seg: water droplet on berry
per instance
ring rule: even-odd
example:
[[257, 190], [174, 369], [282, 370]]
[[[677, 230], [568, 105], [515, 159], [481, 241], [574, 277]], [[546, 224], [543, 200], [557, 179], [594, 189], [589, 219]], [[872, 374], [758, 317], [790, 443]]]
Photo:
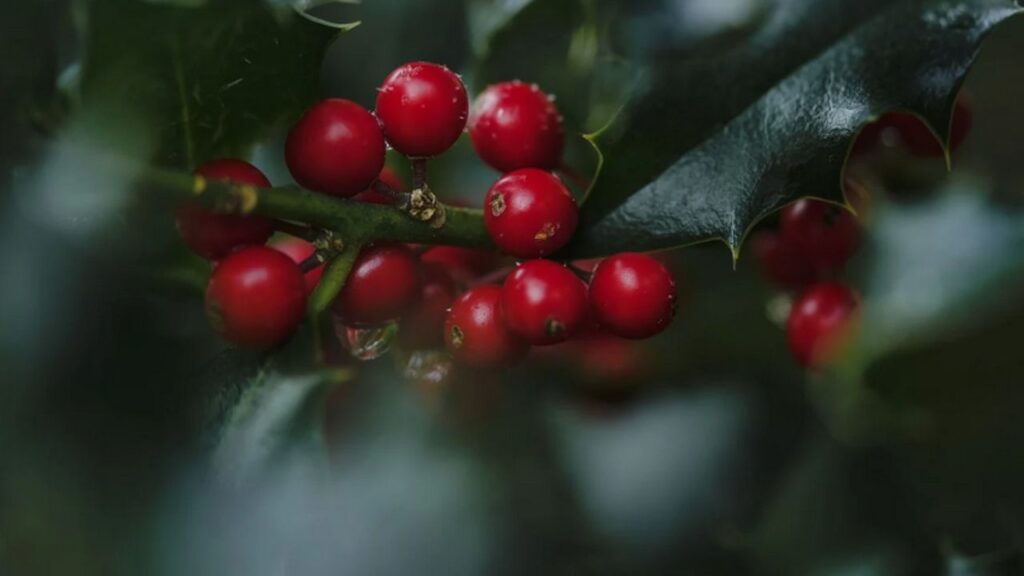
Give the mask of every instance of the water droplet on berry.
[[389, 351], [397, 333], [397, 326], [392, 323], [383, 326], [370, 328], [360, 328], [348, 326], [340, 327], [342, 343], [353, 357], [362, 361], [370, 361], [381, 357]]

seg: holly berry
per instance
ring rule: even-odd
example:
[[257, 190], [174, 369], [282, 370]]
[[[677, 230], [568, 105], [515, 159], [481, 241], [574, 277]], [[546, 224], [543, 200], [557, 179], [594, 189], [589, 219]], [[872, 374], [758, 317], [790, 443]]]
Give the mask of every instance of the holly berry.
[[206, 293], [206, 311], [211, 324], [229, 341], [248, 347], [267, 348], [281, 342], [294, 332], [304, 315], [307, 295], [306, 283], [298, 266], [284, 254], [264, 246], [243, 248], [224, 258], [213, 271]]
[[814, 282], [817, 276], [815, 269], [802, 253], [787, 245], [781, 234], [775, 231], [764, 230], [757, 233], [751, 240], [753, 253], [757, 259], [762, 274], [770, 281], [785, 287], [796, 288], [806, 286]]
[[[286, 255], [297, 264], [301, 264], [314, 255], [316, 250], [314, 245], [302, 239], [293, 237], [287, 237], [279, 241], [275, 241], [270, 247]], [[321, 265], [305, 273], [304, 278], [310, 293], [315, 289], [322, 275], [325, 266]]]
[[448, 310], [458, 293], [455, 282], [450, 274], [444, 266], [436, 263], [424, 263], [422, 268], [423, 272], [423, 281], [419, 301], [415, 308], [401, 320], [399, 335], [401, 344], [408, 349], [430, 349], [443, 347], [444, 341], [444, 326]]
[[[187, 246], [198, 255], [211, 260], [219, 259], [240, 246], [264, 244], [273, 232], [273, 220], [259, 216], [220, 214], [214, 213], [195, 203], [186, 203], [177, 210], [177, 228]], [[210, 180], [247, 184], [262, 188], [269, 187], [270, 183], [263, 173], [247, 162], [235, 159], [223, 159], [204, 164], [195, 173]]]
[[[889, 112], [864, 127], [854, 145], [853, 154], [858, 155], [872, 151], [882, 146], [904, 146], [913, 154], [926, 157], [940, 157], [944, 155], [942, 146], [938, 138], [920, 117], [906, 112]], [[951, 152], [955, 151], [963, 144], [970, 132], [973, 124], [973, 112], [966, 97], [961, 97], [954, 107], [950, 129], [949, 147]]]
[[558, 177], [547, 171], [531, 168], [525, 168], [509, 173], [498, 180], [487, 193], [484, 213], [487, 230], [497, 246], [504, 252], [519, 258], [536, 258], [555, 252], [569, 241], [575, 231], [578, 220], [577, 206], [574, 198]]
[[286, 163], [296, 182], [305, 188], [341, 197], [349, 197], [366, 189], [379, 176], [385, 161], [386, 144], [376, 118], [368, 111], [354, 102], [342, 99], [327, 99], [311, 107], [289, 133], [286, 144]]
[[787, 337], [791, 351], [798, 362], [805, 367], [818, 367], [833, 359], [848, 332], [852, 315], [858, 307], [857, 295], [848, 287], [839, 283], [831, 282], [816, 285], [805, 291], [794, 303], [787, 322]]
[[444, 333], [447, 347], [455, 359], [463, 363], [480, 367], [501, 367], [513, 364], [524, 358], [530, 348], [526, 342], [509, 331], [505, 323], [501, 305], [502, 297], [502, 287], [495, 285], [483, 285], [471, 289], [454, 302], [447, 316]]
[[376, 103], [376, 112], [387, 140], [395, 150], [411, 158], [424, 158], [436, 156], [448, 150], [458, 139], [465, 128], [468, 114], [468, 98], [465, 87], [458, 75], [440, 65], [423, 62], [413, 62], [401, 66], [388, 75], [378, 92]]
[[622, 338], [641, 339], [650, 337], [661, 332], [670, 324], [675, 312], [676, 294], [675, 283], [670, 273], [662, 263], [647, 255], [636, 253], [620, 253], [602, 261], [594, 271], [590, 285], [590, 298], [591, 308], [597, 321], [611, 333]]
[[533, 345], [551, 345], [565, 341], [578, 332], [588, 319], [589, 306], [586, 285], [573, 272], [563, 265], [547, 260], [533, 260], [523, 264], [510, 274], [504, 283], [502, 303], [507, 327], [514, 333]]
[[[356, 195], [353, 199], [360, 202], [384, 205], [391, 205], [394, 203], [392, 198], [376, 190], [372, 186]], [[385, 166], [379, 174], [378, 179], [379, 180], [394, 190], [401, 191], [404, 189], [404, 184], [395, 172], [390, 168]]]
[[861, 241], [861, 226], [853, 215], [846, 209], [813, 199], [803, 199], [783, 209], [780, 221], [781, 236], [786, 247], [805, 259], [812, 269], [820, 276], [830, 275], [842, 268], [858, 249]]
[[484, 161], [499, 171], [506, 172], [528, 167], [553, 170], [560, 166], [564, 144], [564, 134], [561, 117], [552, 100], [535, 85], [528, 85], [518, 80], [489, 86], [475, 101], [469, 120], [469, 133], [475, 150]]
[[378, 244], [363, 249], [357, 258], [343, 288], [334, 303], [334, 309], [344, 323], [355, 326], [373, 326], [398, 318], [415, 304], [420, 294], [421, 284], [421, 272], [418, 260], [407, 246], [396, 244]]

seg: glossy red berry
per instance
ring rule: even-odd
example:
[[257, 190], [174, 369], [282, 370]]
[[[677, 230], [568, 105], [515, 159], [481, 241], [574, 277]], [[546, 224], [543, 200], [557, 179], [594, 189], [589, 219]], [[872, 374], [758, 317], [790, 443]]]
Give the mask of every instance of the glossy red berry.
[[[264, 244], [273, 232], [273, 221], [265, 217], [222, 214], [214, 213], [195, 203], [186, 203], [177, 210], [177, 227], [184, 241], [192, 251], [205, 258], [214, 260], [222, 257], [241, 246]], [[224, 159], [208, 163], [199, 168], [196, 173], [210, 180], [246, 184], [262, 188], [271, 186], [269, 180], [255, 167], [245, 161], [233, 159]]]
[[240, 345], [257, 348], [267, 348], [284, 341], [298, 326], [304, 316], [307, 291], [305, 281], [299, 267], [285, 255], [268, 247], [258, 246], [241, 249], [224, 258], [212, 273], [206, 293], [206, 311], [211, 324], [226, 339]]
[[824, 283], [813, 286], [804, 292], [794, 303], [787, 322], [787, 337], [791, 351], [796, 359], [801, 365], [809, 367], [819, 367], [834, 358], [844, 342], [850, 328], [852, 317], [858, 306], [857, 296], [849, 287], [838, 283]]
[[[290, 258], [297, 264], [301, 264], [314, 255], [316, 250], [313, 244], [302, 239], [293, 237], [287, 237], [279, 241], [275, 241], [270, 247], [286, 255]], [[316, 287], [322, 275], [324, 268], [323, 264], [309, 271], [304, 275], [308, 290], [311, 293]]]
[[493, 185], [486, 196], [484, 213], [487, 230], [499, 249], [506, 253], [519, 258], [537, 258], [555, 252], [570, 240], [577, 226], [578, 214], [575, 199], [557, 176], [540, 169], [527, 168], [514, 171], [504, 176]]
[[806, 286], [814, 282], [817, 278], [817, 273], [809, 260], [800, 252], [787, 245], [783, 239], [781, 234], [775, 231], [763, 230], [754, 235], [751, 240], [751, 248], [757, 260], [762, 274], [771, 282], [787, 288], [798, 288]]
[[465, 128], [468, 115], [468, 98], [465, 87], [458, 75], [440, 65], [423, 62], [412, 62], [397, 68], [386, 78], [378, 92], [376, 104], [376, 112], [388, 142], [399, 153], [412, 158], [424, 158], [436, 156], [448, 150], [458, 139]]
[[422, 278], [419, 261], [407, 246], [395, 244], [380, 244], [364, 248], [357, 258], [345, 284], [334, 304], [334, 310], [345, 324], [356, 326], [373, 326], [398, 318], [416, 304], [420, 294]]
[[622, 338], [639, 339], [650, 337], [663, 331], [672, 322], [677, 297], [675, 283], [669, 271], [661, 262], [647, 255], [636, 253], [621, 253], [605, 259], [595, 268], [590, 285], [590, 303], [595, 319], [609, 332]]
[[538, 259], [527, 262], [519, 266], [509, 275], [504, 284], [502, 304], [506, 324], [509, 330], [533, 345], [551, 345], [566, 341], [583, 327], [588, 320], [589, 308], [586, 285], [568, 268], [556, 262]]
[[[879, 119], [863, 128], [856, 141], [852, 153], [858, 155], [870, 152], [882, 146], [905, 146], [908, 151], [915, 155], [927, 157], [940, 157], [944, 154], [942, 146], [938, 138], [920, 117], [910, 113], [897, 111], [884, 114]], [[963, 144], [970, 132], [973, 124], [973, 113], [967, 99], [962, 97], [957, 102], [954, 108], [950, 128], [950, 151], [955, 151]]]
[[445, 267], [456, 281], [464, 284], [491, 271], [497, 266], [499, 258], [493, 251], [450, 246], [437, 246], [428, 250], [420, 257], [424, 263], [436, 263]]
[[401, 321], [399, 335], [400, 342], [406, 349], [430, 349], [444, 347], [444, 326], [448, 310], [458, 294], [455, 282], [450, 274], [444, 266], [436, 263], [423, 263], [423, 280], [419, 302]]
[[455, 359], [465, 364], [481, 367], [500, 367], [512, 365], [525, 357], [529, 348], [526, 342], [508, 330], [501, 307], [502, 287], [495, 285], [483, 285], [471, 289], [454, 302], [448, 314], [444, 331], [447, 348]]
[[[356, 195], [353, 199], [360, 202], [384, 205], [392, 205], [393, 201], [391, 197], [375, 190], [371, 187], [366, 190]], [[378, 179], [379, 180], [394, 190], [399, 191], [404, 190], [404, 184], [395, 172], [389, 167], [385, 166], [379, 174]]]
[[286, 163], [296, 182], [304, 188], [342, 197], [350, 197], [366, 189], [379, 175], [384, 165], [386, 149], [384, 138], [376, 118], [368, 111], [354, 102], [342, 99], [326, 99], [311, 107], [289, 133], [286, 144]]
[[469, 133], [474, 147], [478, 154], [485, 162], [499, 171], [506, 172], [528, 167], [555, 170], [561, 163], [564, 141], [564, 133], [561, 117], [553, 101], [536, 86], [517, 81], [491, 85], [475, 101], [469, 120]]
[[788, 206], [782, 211], [780, 219], [780, 228], [782, 239], [787, 248], [805, 259], [818, 276], [827, 276], [840, 270], [856, 252], [860, 245], [862, 233], [861, 227], [855, 216], [846, 209], [821, 201], [810, 199], [803, 199]]

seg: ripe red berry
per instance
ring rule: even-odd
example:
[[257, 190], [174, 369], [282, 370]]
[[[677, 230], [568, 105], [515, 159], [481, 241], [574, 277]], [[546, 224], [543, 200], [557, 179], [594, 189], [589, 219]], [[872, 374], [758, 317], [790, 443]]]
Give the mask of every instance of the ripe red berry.
[[[270, 247], [286, 255], [290, 258], [297, 264], [301, 264], [314, 255], [316, 250], [314, 245], [302, 239], [293, 237], [287, 237], [279, 241], [275, 241]], [[308, 290], [311, 293], [316, 287], [322, 275], [324, 268], [323, 264], [309, 271], [304, 275]]]
[[445, 267], [436, 263], [423, 263], [423, 281], [419, 302], [401, 321], [399, 335], [400, 343], [407, 349], [428, 349], [439, 348], [444, 345], [444, 326], [448, 310], [458, 293], [455, 282]]
[[387, 77], [379, 90], [376, 103], [376, 112], [387, 140], [396, 151], [412, 158], [424, 158], [436, 156], [448, 150], [458, 139], [465, 128], [468, 114], [468, 98], [465, 87], [458, 75], [440, 65], [423, 62], [412, 62], [399, 67]]
[[795, 358], [801, 365], [809, 367], [818, 367], [833, 359], [844, 341], [850, 327], [851, 318], [858, 305], [857, 295], [845, 285], [837, 283], [822, 283], [814, 286], [805, 291], [794, 303], [787, 322], [787, 336], [790, 348]]
[[281, 342], [294, 332], [304, 316], [307, 290], [300, 268], [285, 255], [268, 247], [259, 246], [242, 249], [224, 258], [212, 273], [206, 293], [206, 311], [211, 324], [229, 341], [248, 347], [267, 348]]
[[[393, 199], [371, 187], [353, 197], [354, 200], [360, 202], [384, 205], [393, 205]], [[397, 191], [402, 191], [404, 188], [404, 184], [395, 172], [390, 168], [385, 166], [379, 174], [378, 179], [385, 184]]]
[[452, 246], [437, 246], [424, 253], [421, 258], [424, 263], [437, 263], [445, 267], [457, 282], [465, 284], [482, 275], [494, 269], [498, 263], [499, 258], [493, 251], [474, 249]]
[[444, 333], [447, 347], [455, 359], [463, 363], [480, 367], [501, 367], [513, 364], [524, 358], [530, 348], [526, 342], [509, 331], [505, 324], [501, 307], [502, 287], [495, 285], [483, 285], [474, 288], [465, 293], [452, 305], [446, 320]]
[[758, 233], [751, 238], [751, 246], [762, 273], [769, 281], [787, 288], [798, 288], [809, 285], [816, 280], [817, 274], [810, 262], [800, 251], [795, 250], [784, 242], [781, 233], [765, 230]]
[[517, 258], [537, 258], [555, 252], [570, 240], [577, 226], [578, 214], [575, 199], [561, 181], [552, 173], [538, 169], [527, 168], [514, 171], [504, 176], [493, 185], [486, 196], [484, 213], [486, 226], [490, 235], [500, 250]]
[[[197, 254], [208, 259], [219, 259], [240, 246], [264, 244], [273, 231], [273, 220], [259, 216], [245, 216], [214, 213], [195, 203], [186, 203], [177, 210], [177, 227], [186, 245]], [[196, 173], [210, 180], [247, 184], [262, 188], [271, 186], [269, 180], [255, 167], [245, 161], [233, 159], [225, 159], [211, 162], [200, 167]]]
[[638, 339], [650, 337], [661, 332], [670, 324], [675, 312], [676, 294], [675, 283], [670, 273], [662, 263], [647, 255], [635, 253], [621, 253], [603, 260], [594, 271], [590, 285], [590, 298], [591, 308], [597, 321], [612, 334], [623, 338]]
[[[926, 157], [943, 157], [943, 148], [938, 138], [918, 116], [905, 112], [890, 112], [882, 115], [879, 119], [863, 128], [854, 145], [852, 154], [860, 155], [877, 149], [881, 146], [904, 146], [913, 154]], [[950, 127], [950, 152], [955, 151], [963, 144], [970, 132], [973, 124], [973, 113], [967, 99], [963, 97], [955, 104]]]
[[819, 277], [833, 274], [841, 269], [859, 248], [861, 237], [861, 226], [854, 216], [846, 209], [820, 201], [806, 198], [786, 207], [781, 213], [780, 224], [781, 235], [786, 248], [806, 259], [810, 266]]
[[355, 103], [344, 99], [326, 99], [311, 107], [289, 133], [286, 144], [286, 163], [297, 183], [307, 189], [343, 197], [349, 197], [364, 190], [378, 177], [385, 162], [386, 144], [376, 118], [368, 111]]
[[418, 260], [407, 246], [396, 244], [379, 244], [364, 248], [357, 258], [345, 284], [334, 304], [334, 309], [344, 323], [355, 326], [373, 326], [398, 318], [415, 304], [420, 294], [421, 284], [421, 272]]
[[566, 341], [583, 327], [588, 318], [589, 308], [586, 285], [573, 272], [563, 265], [547, 260], [532, 260], [521, 265], [509, 275], [504, 284], [502, 303], [506, 325], [511, 331], [533, 345], [551, 345]]
[[475, 150], [484, 161], [499, 171], [506, 172], [528, 167], [554, 170], [560, 166], [564, 144], [564, 134], [561, 117], [552, 100], [535, 85], [530, 85], [517, 81], [491, 85], [475, 101], [469, 120], [469, 132]]

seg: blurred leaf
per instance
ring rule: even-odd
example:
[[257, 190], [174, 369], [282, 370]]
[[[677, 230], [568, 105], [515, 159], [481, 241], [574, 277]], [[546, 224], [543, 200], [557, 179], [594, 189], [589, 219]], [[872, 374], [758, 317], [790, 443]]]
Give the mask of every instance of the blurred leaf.
[[282, 456], [316, 445], [324, 453], [320, 425], [324, 386], [328, 381], [321, 373], [287, 376], [278, 372], [271, 366], [265, 366], [249, 381], [228, 411], [213, 454], [213, 468], [222, 479], [237, 480], [259, 478], [259, 472]]
[[723, 54], [650, 64], [635, 96], [610, 129], [594, 136], [605, 162], [581, 215], [581, 228], [568, 252], [579, 255], [600, 254], [625, 249], [651, 250], [722, 238], [736, 253], [748, 229], [761, 218], [790, 201], [803, 196], [816, 196], [841, 202], [841, 174], [852, 139], [864, 122], [893, 107], [917, 110], [945, 138], [949, 117], [959, 87], [976, 55], [982, 38], [991, 28], [1022, 8], [1013, 0], [890, 0], [819, 2], [804, 0], [778, 4], [761, 27], [743, 42]]
[[[155, 157], [158, 164], [188, 169], [217, 156], [244, 155], [253, 143], [284, 128], [318, 97], [319, 77], [324, 53], [339, 30], [311, 20], [295, 9], [271, 6], [262, 0], [229, 0], [195, 3], [190, 7], [125, 0], [88, 0], [82, 75], [83, 107], [110, 107], [131, 111], [129, 115], [142, 119], [141, 130], [157, 143]], [[116, 123], [117, 116], [105, 120]]]
[[1019, 378], [1024, 365], [1018, 346], [1024, 327], [1024, 211], [994, 203], [983, 188], [965, 181], [953, 183], [928, 203], [912, 206], [878, 205], [871, 232], [872, 257], [865, 271], [864, 303], [859, 334], [842, 366], [818, 377], [810, 388], [832, 430], [848, 441], [881, 444], [895, 451], [927, 506], [926, 520], [958, 549], [981, 553], [1002, 549], [1024, 523], [1024, 469], [1018, 456], [1024, 433], [1018, 413], [1024, 397]]
[[569, 127], [579, 132], [596, 130], [608, 122], [614, 113], [625, 101], [635, 71], [627, 62], [610, 54], [607, 45], [604, 22], [609, 16], [592, 0], [571, 0], [556, 2], [534, 1], [526, 2], [497, 3], [479, 2], [475, 4], [489, 6], [491, 15], [500, 25], [491, 24], [478, 48], [479, 58], [474, 76], [477, 93], [490, 84], [514, 79], [537, 84], [546, 92], [556, 96], [559, 109], [565, 116]]

